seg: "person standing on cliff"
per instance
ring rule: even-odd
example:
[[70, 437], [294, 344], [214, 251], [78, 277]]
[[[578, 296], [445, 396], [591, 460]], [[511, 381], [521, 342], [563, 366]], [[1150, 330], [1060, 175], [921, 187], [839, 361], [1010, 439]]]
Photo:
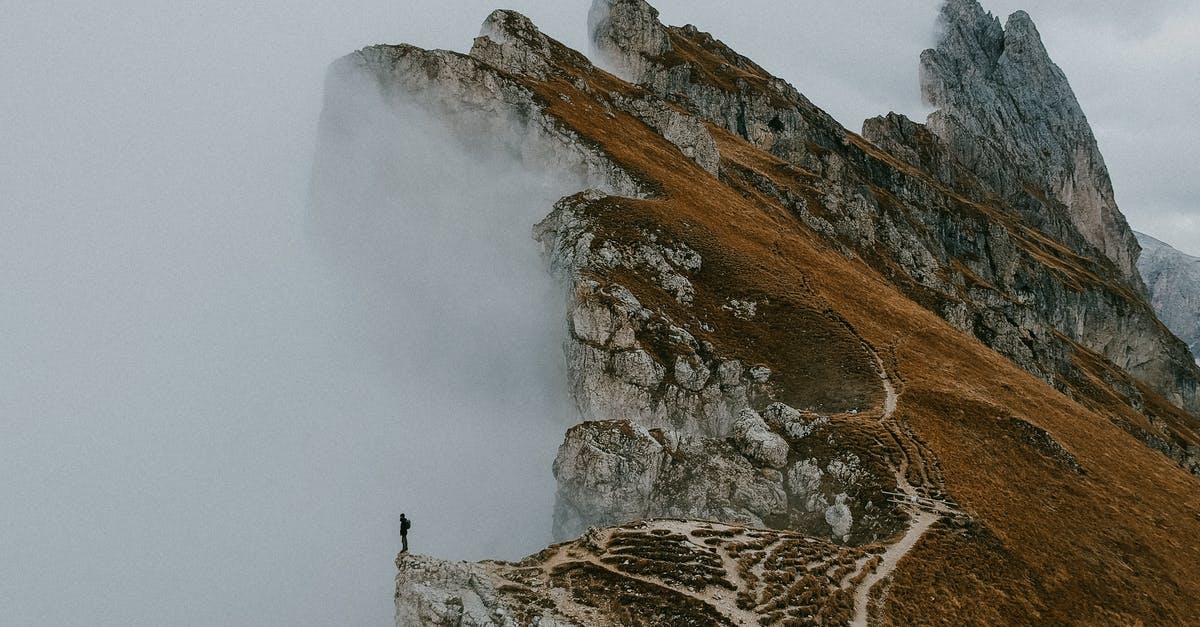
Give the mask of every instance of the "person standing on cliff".
[[401, 512], [400, 517], [401, 531], [402, 545], [402, 549], [401, 553], [407, 553], [409, 549], [408, 546], [407, 533], [411, 525], [410, 519], [406, 518], [405, 514]]

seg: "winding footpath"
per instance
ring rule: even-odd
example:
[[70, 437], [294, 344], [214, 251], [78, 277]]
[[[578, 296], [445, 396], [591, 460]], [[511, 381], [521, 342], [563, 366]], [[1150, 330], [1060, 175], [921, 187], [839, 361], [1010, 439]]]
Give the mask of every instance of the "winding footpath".
[[[877, 568], [863, 579], [855, 591], [854, 617], [851, 622], [852, 627], [867, 627], [870, 611], [870, 594], [875, 585], [889, 578], [905, 555], [913, 548], [930, 527], [944, 516], [956, 513], [948, 504], [921, 499], [916, 488], [908, 481], [909, 455], [901, 456], [900, 466], [896, 471], [897, 489], [907, 496], [901, 506], [912, 518], [909, 527], [902, 537], [887, 548]], [[885, 393], [884, 408], [880, 421], [892, 428], [899, 439], [911, 439], [902, 426], [898, 424], [894, 417], [899, 401], [899, 392], [878, 353], [869, 349], [875, 358]], [[921, 477], [928, 477], [926, 470], [921, 469]], [[914, 460], [919, 464], [924, 464], [919, 456]]]

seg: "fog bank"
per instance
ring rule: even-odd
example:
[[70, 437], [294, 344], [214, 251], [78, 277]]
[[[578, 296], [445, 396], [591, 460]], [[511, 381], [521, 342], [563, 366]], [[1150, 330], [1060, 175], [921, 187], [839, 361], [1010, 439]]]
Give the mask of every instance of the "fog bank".
[[330, 82], [314, 166], [310, 223], [310, 235], [350, 311], [350, 342], [391, 378], [407, 402], [396, 408], [398, 464], [411, 473], [396, 483], [401, 506], [427, 518], [421, 546], [436, 555], [461, 559], [520, 558], [547, 545], [555, 485], [549, 469], [574, 412], [567, 389], [562, 343], [566, 316], [564, 287], [549, 276], [532, 235], [532, 226], [546, 216], [559, 198], [583, 189], [583, 179], [570, 173], [526, 168], [500, 137], [468, 135], [422, 108], [384, 96], [374, 79], [355, 74]]
[[[0, 356], [0, 496], [7, 505], [0, 527], [0, 595], [5, 625], [383, 625], [392, 622], [392, 581], [400, 510], [413, 516], [412, 549], [452, 557], [517, 557], [549, 538], [552, 458], [563, 428], [547, 423], [544, 459], [523, 456], [538, 440], [508, 423], [518, 394], [526, 395], [522, 426], [563, 420], [549, 415], [541, 381], [519, 359], [556, 349], [553, 328], [546, 328], [546, 344], [513, 357], [509, 321], [526, 322], [512, 294], [483, 292], [472, 307], [453, 307], [473, 284], [464, 266], [442, 261], [448, 295], [438, 298], [439, 278], [429, 273], [405, 280], [423, 290], [416, 304], [385, 314], [370, 301], [380, 294], [334, 270], [314, 245], [307, 198], [325, 68], [333, 59], [370, 43], [411, 39], [415, 6], [396, 2], [167, 5], [146, 2], [7, 5], [0, 29], [11, 53], [0, 67], [0, 184], [0, 291]], [[424, 45], [466, 45], [491, 7], [482, 2], [436, 28], [419, 28]], [[446, 340], [446, 351], [425, 351], [411, 367], [396, 355], [412, 347], [410, 331]], [[493, 256], [521, 243], [530, 269], [538, 263], [524, 215]], [[440, 156], [428, 152], [423, 178], [462, 190], [462, 182], [430, 175]], [[485, 213], [477, 228], [497, 227]], [[504, 476], [527, 483], [496, 485]]]

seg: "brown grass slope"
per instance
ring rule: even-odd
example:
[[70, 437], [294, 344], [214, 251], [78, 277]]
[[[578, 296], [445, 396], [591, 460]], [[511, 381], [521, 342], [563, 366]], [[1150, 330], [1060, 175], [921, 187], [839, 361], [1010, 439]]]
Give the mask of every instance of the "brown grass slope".
[[[778, 114], [793, 120], [792, 139], [765, 138], [726, 126], [787, 161], [774, 160], [764, 151], [757, 157], [744, 152], [735, 166], [726, 160], [725, 181], [745, 195], [789, 195], [802, 199], [802, 211], [840, 226], [820, 230], [867, 260], [905, 294], [930, 310], [944, 312], [995, 298], [1011, 301], [1016, 312], [1026, 311], [1012, 290], [991, 285], [971, 268], [993, 270], [1017, 258], [1024, 290], [1040, 290], [1044, 303], [1035, 316], [1059, 327], [1048, 342], [1026, 343], [1038, 360], [1009, 355], [1063, 391], [1086, 398], [1097, 369], [1087, 353], [1107, 350], [1112, 358], [1129, 348], [1079, 330], [1088, 316], [1071, 323], [1071, 313], [1099, 307], [1157, 341], [1157, 353], [1125, 366], [1178, 406], [1194, 408], [1190, 394], [1199, 373], [1181, 342], [1161, 325], [1146, 300], [1128, 288], [1111, 262], [1098, 253], [1088, 254], [1047, 235], [1044, 230], [1062, 208], [1032, 187], [1022, 196], [1000, 200], [970, 171], [954, 162], [927, 129], [892, 115], [867, 122], [876, 129], [892, 124], [908, 128], [918, 149], [912, 164], [896, 157], [843, 128], [812, 103], [706, 33], [685, 27], [668, 29], [675, 50], [655, 60], [670, 74], [689, 77], [672, 85], [708, 102], [721, 92], [729, 103], [767, 98]], [[1196, 472], [1195, 452], [1200, 449], [1200, 420], [1186, 412], [1156, 409], [1161, 403], [1141, 393], [1146, 386], [1108, 363], [1103, 377], [1120, 403], [1145, 416], [1141, 419], [1112, 418], [1144, 442]], [[941, 280], [958, 285], [958, 297], [922, 283], [900, 265], [909, 242], [880, 245], [874, 237], [859, 238], [861, 220], [847, 215], [845, 208], [830, 204], [829, 190], [866, 189], [871, 210], [881, 216], [874, 229], [894, 221], [945, 257], [938, 272]], [[986, 324], [974, 333], [989, 343], [996, 332]], [[988, 243], [999, 240], [1002, 251], [994, 254]], [[1044, 216], [1042, 225], [1030, 222], [1030, 214]], [[853, 234], [837, 231], [851, 227]]]
[[[800, 322], [793, 325], [784, 306], [770, 326], [780, 335], [755, 339], [757, 345], [793, 346], [813, 310], [827, 311], [848, 325], [840, 334], [827, 325], [809, 341], [809, 351], [843, 351], [853, 335], [894, 355], [894, 374], [905, 383], [898, 410], [941, 461], [948, 492], [974, 520], [963, 528], [941, 525], [902, 562], [891, 587], [884, 615], [897, 625], [916, 622], [1187, 623], [1200, 616], [1200, 484], [1162, 455], [1147, 448], [1102, 415], [1105, 390], [1102, 380], [1092, 398], [1079, 403], [1047, 386], [905, 296], [863, 260], [849, 257], [766, 196], [736, 191], [749, 189], [735, 180], [716, 181], [635, 117], [609, 111], [593, 94], [637, 90], [600, 71], [587, 72], [571, 63], [562, 73], [583, 75], [589, 89], [581, 91], [565, 77], [531, 85], [561, 122], [604, 149], [618, 163], [655, 184], [661, 195], [656, 200], [610, 203], [595, 216], [612, 236], [632, 224], [651, 225], [666, 237], [689, 244], [710, 264], [697, 286], [716, 296], [752, 293], [793, 305]], [[777, 176], [791, 167], [714, 127], [727, 171], [749, 170]], [[839, 386], [839, 373], [805, 371], [806, 358], [759, 355], [786, 383], [819, 378], [825, 386]], [[1080, 468], [1074, 472], [1017, 424], [1043, 430]], [[721, 327], [707, 339], [724, 348], [744, 345], [736, 328]], [[653, 303], [653, 288], [631, 281], [627, 288]], [[1080, 269], [1064, 263], [1060, 271], [1072, 274]]]

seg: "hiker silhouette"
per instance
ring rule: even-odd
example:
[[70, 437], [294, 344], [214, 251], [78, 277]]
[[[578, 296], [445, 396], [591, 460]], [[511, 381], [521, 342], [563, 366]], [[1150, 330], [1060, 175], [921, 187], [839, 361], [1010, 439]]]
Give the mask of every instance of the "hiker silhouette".
[[405, 514], [401, 512], [400, 517], [402, 545], [402, 553], [407, 553], [409, 550], [407, 536], [408, 531], [411, 526], [411, 520], [407, 518]]

